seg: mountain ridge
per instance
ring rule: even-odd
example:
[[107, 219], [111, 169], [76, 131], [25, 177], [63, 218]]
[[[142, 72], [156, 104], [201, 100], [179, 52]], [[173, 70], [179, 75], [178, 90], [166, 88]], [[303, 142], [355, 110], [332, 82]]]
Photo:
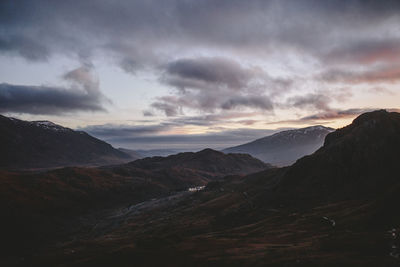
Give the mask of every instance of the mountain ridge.
[[153, 169], [177, 167], [193, 169], [192, 168], [212, 173], [223, 173], [223, 175], [251, 173], [250, 172], [255, 169], [260, 169], [271, 168], [272, 166], [257, 159], [247, 154], [232, 153], [226, 154], [225, 153], [207, 148], [197, 152], [183, 152], [165, 157], [160, 157], [158, 156], [141, 159], [131, 162], [125, 165], [140, 167], [144, 167]]
[[7, 117], [0, 115], [0, 142], [3, 152], [0, 158], [0, 168], [13, 169], [29, 169], [52, 168], [75, 165], [81, 165], [91, 166], [111, 164], [126, 162], [130, 160], [130, 156], [114, 148], [109, 144], [92, 136], [82, 131], [77, 131], [61, 126], [49, 121], [26, 121]]
[[224, 149], [222, 151], [226, 153], [232, 152], [241, 153], [247, 153], [273, 165], [280, 166], [286, 166], [291, 164], [301, 157], [312, 153], [318, 149], [323, 144], [325, 136], [334, 130], [333, 128], [325, 127], [321, 125], [317, 125], [308, 127], [283, 131], [237, 146]]

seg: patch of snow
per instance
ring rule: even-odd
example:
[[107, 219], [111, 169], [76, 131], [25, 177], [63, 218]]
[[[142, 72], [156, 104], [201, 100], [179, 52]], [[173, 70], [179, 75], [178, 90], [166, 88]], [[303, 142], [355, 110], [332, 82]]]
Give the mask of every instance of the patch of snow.
[[29, 122], [32, 124], [47, 130], [58, 131], [68, 131], [71, 129], [66, 128], [49, 121], [31, 121], [33, 122]]

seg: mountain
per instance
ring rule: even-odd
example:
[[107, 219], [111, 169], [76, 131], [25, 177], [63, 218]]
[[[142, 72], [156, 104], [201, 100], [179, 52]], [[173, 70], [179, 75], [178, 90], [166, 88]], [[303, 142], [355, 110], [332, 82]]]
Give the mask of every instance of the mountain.
[[170, 192], [187, 190], [189, 187], [202, 186], [206, 185], [208, 182], [218, 180], [229, 175], [238, 175], [240, 176], [267, 169], [272, 167], [272, 166], [250, 156], [246, 154], [225, 154], [221, 152], [210, 149], [205, 149], [196, 153], [190, 152], [186, 152], [166, 157], [150, 157], [133, 161], [125, 164], [101, 167], [98, 169], [108, 173], [110, 177], [117, 175], [137, 180], [141, 183], [148, 185], [148, 189], [140, 191], [143, 199], [150, 198], [145, 195], [153, 195], [156, 191], [159, 196], [164, 195]]
[[334, 130], [334, 129], [318, 125], [299, 129], [283, 131], [242, 145], [228, 148], [221, 150], [225, 153], [247, 153], [266, 162], [276, 166], [286, 166], [294, 163], [295, 161], [303, 156], [311, 154], [319, 148], [323, 144], [325, 136]]
[[[124, 164], [104, 166], [95, 168], [79, 167], [68, 167], [45, 171], [22, 172], [10, 171], [0, 171], [0, 182], [2, 186], [0, 196], [4, 201], [0, 201], [3, 204], [22, 201], [21, 205], [18, 210], [22, 209], [23, 202], [29, 199], [26, 204], [31, 205], [36, 202], [42, 202], [39, 206], [46, 205], [55, 206], [65, 202], [70, 203], [70, 209], [76, 205], [82, 206], [92, 203], [97, 204], [101, 202], [117, 201], [119, 199], [130, 199], [131, 202], [140, 201], [168, 194], [175, 191], [184, 191], [191, 187], [206, 185], [210, 181], [214, 181], [229, 175], [241, 177], [247, 174], [271, 168], [271, 166], [246, 154], [232, 154], [226, 155], [221, 152], [208, 149], [196, 153], [188, 152], [166, 157], [157, 157], [141, 159]], [[64, 210], [69, 205], [65, 205]]]
[[295, 191], [299, 195], [320, 199], [331, 198], [340, 198], [375, 197], [400, 182], [396, 174], [400, 172], [397, 156], [400, 150], [400, 114], [395, 112], [388, 112], [384, 110], [380, 110], [363, 114], [358, 117], [349, 125], [327, 135], [323, 146], [313, 154], [299, 160], [287, 170], [278, 189], [283, 192]]
[[99, 165], [114, 164], [128, 161], [131, 159], [129, 155], [113, 148], [112, 146], [81, 131], [76, 131], [61, 126], [48, 121], [25, 121], [6, 117], [0, 115], [0, 146], [2, 150], [0, 157], [0, 168], [13, 169], [24, 169], [47, 168], [76, 165]]
[[210, 149], [205, 149], [198, 152], [186, 152], [180, 153], [166, 157], [151, 157], [137, 160], [126, 165], [132, 167], [151, 170], [171, 169], [176, 168], [187, 169], [191, 169], [208, 173], [213, 176], [240, 175], [246, 174], [273, 167], [269, 164], [267, 164], [247, 154], [233, 154], [235, 153], [226, 154]]

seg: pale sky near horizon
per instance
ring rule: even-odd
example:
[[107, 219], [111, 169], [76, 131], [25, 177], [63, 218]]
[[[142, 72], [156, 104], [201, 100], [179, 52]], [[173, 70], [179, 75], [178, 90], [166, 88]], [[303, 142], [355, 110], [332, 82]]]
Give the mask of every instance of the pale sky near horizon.
[[0, 114], [27, 120], [49, 120], [68, 127], [84, 130], [114, 145], [136, 149], [222, 147], [246, 142], [272, 133], [281, 129], [296, 128], [319, 124], [335, 128], [344, 126], [361, 113], [376, 109], [398, 109], [400, 101], [400, 1], [319, 1], [315, 0], [227, 1], [185, 0], [143, 1], [15, 1], [5, 0], [0, 3]]

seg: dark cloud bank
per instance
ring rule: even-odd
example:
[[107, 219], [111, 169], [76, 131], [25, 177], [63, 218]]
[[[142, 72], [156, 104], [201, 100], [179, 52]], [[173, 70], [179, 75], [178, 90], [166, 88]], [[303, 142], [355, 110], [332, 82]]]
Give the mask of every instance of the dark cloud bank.
[[68, 113], [79, 111], [104, 111], [102, 104], [107, 100], [101, 93], [98, 87], [98, 83], [92, 76], [88, 67], [80, 67], [65, 74], [62, 78], [70, 84], [70, 88], [43, 86], [37, 86], [15, 85], [4, 83], [0, 84], [0, 112], [26, 113], [35, 114], [46, 114], [50, 115]]
[[153, 103], [152, 107], [162, 111], [168, 116], [174, 116], [180, 113], [185, 108], [199, 110], [205, 112], [213, 112], [217, 110], [256, 109], [263, 111], [269, 111], [273, 110], [273, 103], [271, 99], [271, 94], [281, 90], [287, 90], [293, 81], [286, 79], [272, 78], [260, 68], [256, 67], [245, 67], [233, 60], [224, 58], [214, 57], [197, 57], [199, 58], [180, 59], [167, 64], [159, 81], [176, 89], [176, 95], [170, 96], [160, 97], [157, 102]]
[[[253, 50], [284, 47], [296, 48], [312, 53], [331, 55], [333, 51], [340, 51], [334, 55], [349, 55], [345, 51], [354, 51], [354, 46], [348, 46], [350, 40], [356, 42], [367, 35], [369, 28], [379, 27], [386, 23], [396, 23], [400, 8], [399, 2], [395, 0], [377, 1], [363, 1], [357, 0], [339, 1], [298, 0], [300, 1], [262, 0], [241, 1], [237, 0], [224, 0], [216, 1], [208, 0], [124, 1], [91, 0], [87, 1], [15, 0], [5, 0], [0, 3], [0, 22], [6, 30], [0, 33], [0, 49], [4, 52], [18, 54], [32, 60], [45, 59], [52, 54], [72, 51], [78, 54], [89, 54], [92, 48], [104, 49], [119, 56], [121, 62], [128, 71], [158, 61], [151, 58], [153, 48], [173, 44], [180, 48], [201, 46]], [[374, 47], [383, 47], [377, 37], [364, 40], [361, 50], [370, 50]], [[358, 33], [351, 39], [347, 38], [349, 33]]]
[[[330, 106], [336, 97], [324, 90], [306, 95], [298, 89], [299, 80], [295, 77], [273, 76], [270, 70], [241, 62], [240, 57], [268, 60], [270, 55], [277, 55], [283, 58], [288, 54], [313, 58], [321, 67], [321, 73], [312, 79], [328, 86], [341, 83], [350, 85], [368, 83], [376, 84], [397, 82], [400, 78], [399, 64], [400, 38], [396, 30], [400, 22], [400, 2], [395, 0], [381, 1], [328, 1], [306, 0], [293, 1], [277, 0], [252, 0], [248, 1], [230, 0], [213, 1], [209, 0], [117, 1], [98, 0], [94, 1], [7, 0], [0, 2], [0, 54], [23, 57], [29, 61], [48, 61], [55, 55], [62, 55], [74, 58], [78, 61], [90, 61], [100, 55], [105, 57], [128, 73], [139, 76], [141, 72], [152, 72], [158, 79], [159, 83], [172, 89], [169, 95], [159, 96], [143, 114], [148, 117], [160, 112], [170, 117], [183, 116], [188, 110], [203, 114], [221, 114], [234, 111], [246, 112], [253, 111], [269, 114], [277, 107], [302, 109], [309, 112], [324, 114], [339, 112]], [[104, 98], [95, 82], [90, 82], [81, 70], [81, 74], [64, 75], [64, 80], [75, 83], [72, 87], [27, 86], [4, 84], [0, 85], [0, 111], [40, 114], [60, 114], [73, 111], [103, 111]], [[293, 93], [289, 99], [283, 97], [288, 93]], [[355, 70], [358, 66], [363, 66], [363, 70]]]

